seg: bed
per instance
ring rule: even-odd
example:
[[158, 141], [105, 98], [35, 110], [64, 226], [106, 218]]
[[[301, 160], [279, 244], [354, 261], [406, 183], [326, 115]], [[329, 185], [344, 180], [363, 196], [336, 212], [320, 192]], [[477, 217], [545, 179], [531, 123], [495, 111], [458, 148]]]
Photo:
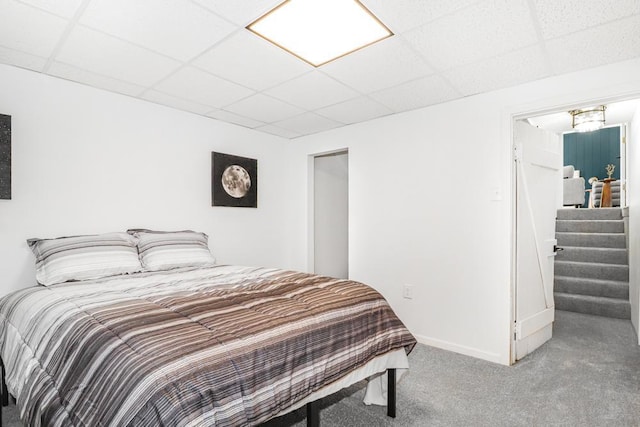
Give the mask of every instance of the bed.
[[[276, 269], [217, 265], [210, 256], [205, 240], [200, 253], [174, 235], [136, 231], [101, 240], [99, 260], [111, 256], [118, 261], [100, 264], [98, 278], [77, 269], [78, 257], [95, 267], [96, 256], [77, 255], [78, 249], [86, 250], [86, 243], [64, 242], [75, 260], [70, 268], [59, 240], [37, 239], [31, 243], [36, 255], [38, 282], [48, 282], [41, 270], [58, 273], [53, 282], [17, 291], [0, 299], [0, 350], [8, 393], [15, 397], [22, 421], [31, 426], [68, 425], [80, 426], [119, 425], [145, 426], [256, 425], [307, 404], [310, 424], [318, 423], [313, 401], [366, 378], [371, 378], [387, 370], [408, 368], [407, 355], [417, 342], [378, 292], [358, 282]], [[381, 387], [371, 380], [366, 403], [382, 403]], [[122, 247], [133, 248], [140, 266], [128, 265]], [[128, 271], [113, 274], [111, 267]], [[163, 251], [157, 249], [169, 240]]]

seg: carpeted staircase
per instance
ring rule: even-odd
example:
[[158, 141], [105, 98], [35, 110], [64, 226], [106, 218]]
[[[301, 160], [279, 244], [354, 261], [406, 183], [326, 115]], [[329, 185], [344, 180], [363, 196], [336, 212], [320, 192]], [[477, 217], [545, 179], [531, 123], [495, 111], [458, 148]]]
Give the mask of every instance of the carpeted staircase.
[[558, 246], [565, 249], [557, 254], [555, 261], [554, 296], [556, 309], [617, 318], [630, 319], [628, 259], [621, 208], [603, 208], [601, 209], [559, 209], [557, 214], [556, 235]]

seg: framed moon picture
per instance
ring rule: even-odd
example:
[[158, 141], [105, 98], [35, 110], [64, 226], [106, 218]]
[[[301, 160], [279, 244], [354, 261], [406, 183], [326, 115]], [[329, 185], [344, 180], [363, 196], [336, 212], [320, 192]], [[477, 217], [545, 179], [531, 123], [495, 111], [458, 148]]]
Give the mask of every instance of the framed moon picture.
[[257, 160], [223, 153], [212, 152], [212, 206], [248, 207], [257, 208]]

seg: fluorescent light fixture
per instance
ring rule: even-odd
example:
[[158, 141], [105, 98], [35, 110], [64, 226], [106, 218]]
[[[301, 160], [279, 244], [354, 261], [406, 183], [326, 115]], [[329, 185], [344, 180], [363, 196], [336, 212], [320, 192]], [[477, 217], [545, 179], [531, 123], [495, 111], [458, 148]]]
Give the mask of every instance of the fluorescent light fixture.
[[393, 35], [391, 31], [357, 0], [287, 0], [248, 26], [247, 29], [314, 66], [317, 67]]
[[569, 111], [572, 117], [572, 127], [579, 132], [587, 132], [603, 128], [605, 124], [605, 114], [606, 106], [602, 105], [603, 106], [593, 107]]

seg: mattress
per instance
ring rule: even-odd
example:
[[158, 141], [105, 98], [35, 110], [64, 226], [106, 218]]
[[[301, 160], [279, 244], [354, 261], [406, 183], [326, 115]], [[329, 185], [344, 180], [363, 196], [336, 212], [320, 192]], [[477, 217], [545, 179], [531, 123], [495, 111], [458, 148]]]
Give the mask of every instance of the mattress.
[[[143, 273], [19, 290], [0, 299], [0, 353], [5, 366], [8, 391], [15, 396], [22, 420], [31, 426], [48, 425], [176, 425], [256, 425], [388, 368], [408, 368], [406, 358], [416, 341], [378, 292], [366, 285], [357, 282], [276, 269], [227, 266], [205, 268], [188, 268], [152, 273]], [[369, 395], [373, 404], [382, 397], [373, 390]]]

